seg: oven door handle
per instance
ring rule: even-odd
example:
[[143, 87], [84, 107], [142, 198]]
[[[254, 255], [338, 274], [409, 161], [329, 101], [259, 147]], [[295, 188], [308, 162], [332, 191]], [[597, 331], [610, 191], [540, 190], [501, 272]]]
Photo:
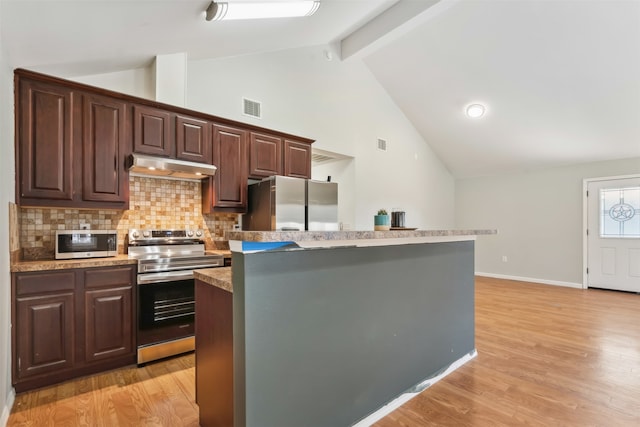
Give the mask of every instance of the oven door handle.
[[188, 270], [190, 271], [172, 272], [155, 273], [143, 274], [139, 274], [137, 278], [137, 284], [141, 285], [172, 281], [185, 280], [193, 279], [193, 270]]
[[[198, 269], [213, 268], [223, 266], [223, 259], [222, 261], [210, 262], [203, 264], [190, 264], [192, 265], [186, 264], [182, 265], [175, 263], [173, 268], [175, 269], [187, 267], [191, 269]], [[160, 270], [168, 271], [173, 267], [168, 267], [164, 265], [149, 265], [145, 264], [140, 268], [145, 272], [157, 271]]]

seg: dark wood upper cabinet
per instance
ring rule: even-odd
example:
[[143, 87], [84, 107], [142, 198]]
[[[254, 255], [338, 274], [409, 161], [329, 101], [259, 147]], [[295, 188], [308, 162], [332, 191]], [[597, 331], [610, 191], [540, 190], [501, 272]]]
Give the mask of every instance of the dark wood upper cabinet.
[[282, 138], [276, 136], [263, 134], [254, 132], [251, 132], [249, 146], [249, 177], [257, 179], [274, 175], [282, 175], [282, 157], [283, 143]]
[[228, 126], [213, 125], [213, 164], [218, 168], [214, 177], [204, 181], [202, 185], [203, 199], [203, 213], [209, 213], [214, 211], [229, 212], [245, 212], [247, 207], [247, 134], [245, 130]]
[[247, 207], [247, 182], [249, 178], [260, 179], [273, 175], [281, 175], [309, 178], [311, 174], [311, 140], [160, 103], [25, 70], [17, 69], [15, 73], [16, 142], [16, 200], [20, 206], [35, 206], [92, 209], [129, 209], [129, 175], [124, 163], [131, 152], [215, 165], [218, 169], [215, 178], [203, 180], [203, 212], [245, 212]]
[[191, 117], [181, 115], [177, 115], [175, 120], [176, 138], [176, 158], [183, 160], [211, 164], [211, 147], [212, 143], [210, 135], [211, 124], [207, 121]]
[[17, 169], [16, 198], [20, 206], [39, 206], [85, 208], [103, 208], [126, 209], [128, 205], [128, 181], [124, 165], [124, 155], [129, 151], [128, 122], [126, 103], [113, 98], [86, 93], [58, 84], [17, 76], [16, 107], [16, 165]]
[[311, 144], [285, 139], [284, 144], [284, 176], [304, 178], [311, 179]]
[[138, 153], [170, 157], [174, 155], [175, 149], [171, 131], [171, 118], [172, 114], [166, 110], [140, 105], [133, 105], [133, 151]]
[[72, 90], [61, 86], [24, 79], [19, 81], [18, 97], [16, 108], [18, 130], [16, 128], [18, 165], [17, 195], [21, 204], [28, 199], [46, 199], [71, 201], [73, 197], [73, 176], [74, 172], [72, 118], [76, 96]]
[[111, 98], [88, 94], [84, 94], [83, 100], [83, 200], [89, 201], [112, 202], [128, 202], [128, 181], [125, 177], [124, 162], [127, 145], [127, 124], [126, 103]]

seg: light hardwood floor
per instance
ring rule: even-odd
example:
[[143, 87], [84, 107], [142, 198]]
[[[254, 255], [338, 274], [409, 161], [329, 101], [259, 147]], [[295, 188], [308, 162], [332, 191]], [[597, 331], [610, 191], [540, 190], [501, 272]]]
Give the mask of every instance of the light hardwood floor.
[[[476, 344], [478, 356], [377, 423], [375, 427], [421, 426], [640, 426], [640, 295], [591, 289], [582, 290], [494, 279], [476, 278]], [[128, 368], [81, 379], [17, 396], [8, 426], [198, 426], [198, 411], [194, 401], [194, 356], [187, 355], [140, 368]]]

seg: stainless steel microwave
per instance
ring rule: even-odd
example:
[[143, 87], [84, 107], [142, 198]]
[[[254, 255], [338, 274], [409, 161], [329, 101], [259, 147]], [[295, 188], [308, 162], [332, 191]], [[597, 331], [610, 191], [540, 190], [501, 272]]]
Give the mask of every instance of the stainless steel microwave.
[[55, 249], [55, 259], [62, 259], [91, 258], [102, 257], [112, 257], [117, 255], [117, 230], [56, 230]]

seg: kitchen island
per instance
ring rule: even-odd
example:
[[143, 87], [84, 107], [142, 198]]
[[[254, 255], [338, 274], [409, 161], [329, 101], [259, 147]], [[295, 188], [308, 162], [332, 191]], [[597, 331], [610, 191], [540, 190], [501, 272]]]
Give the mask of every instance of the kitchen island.
[[495, 230], [436, 230], [432, 231], [367, 232], [228, 232], [233, 259], [231, 272], [202, 270], [196, 273], [196, 399], [200, 409], [200, 421], [202, 426], [347, 426], [356, 424], [395, 398], [441, 373], [461, 360], [467, 360], [475, 354], [474, 327], [474, 239], [478, 234], [495, 234]]

